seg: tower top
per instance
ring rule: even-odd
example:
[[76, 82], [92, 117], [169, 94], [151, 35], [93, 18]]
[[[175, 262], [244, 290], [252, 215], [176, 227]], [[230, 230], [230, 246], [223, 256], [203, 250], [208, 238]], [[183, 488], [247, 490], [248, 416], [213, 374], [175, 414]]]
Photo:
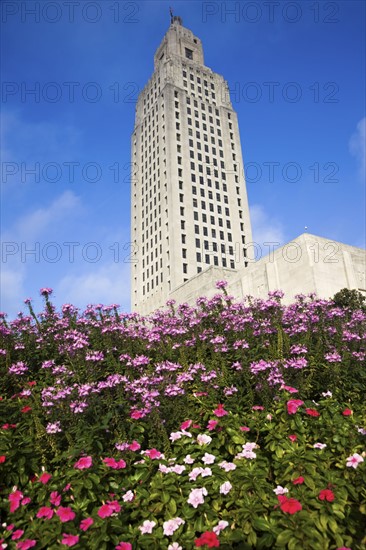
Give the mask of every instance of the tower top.
[[171, 7], [170, 8], [170, 20], [171, 24], [173, 24], [175, 23], [179, 25], [183, 26], [183, 21], [181, 17], [179, 16], [175, 16]]

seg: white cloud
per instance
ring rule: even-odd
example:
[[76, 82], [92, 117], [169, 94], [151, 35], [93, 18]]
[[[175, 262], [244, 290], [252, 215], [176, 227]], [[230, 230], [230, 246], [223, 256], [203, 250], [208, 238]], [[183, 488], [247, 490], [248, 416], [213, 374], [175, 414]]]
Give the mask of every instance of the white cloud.
[[130, 264], [118, 263], [107, 263], [92, 269], [92, 265], [88, 263], [88, 271], [84, 273], [66, 275], [61, 280], [55, 289], [55, 294], [62, 297], [63, 302], [69, 302], [83, 309], [88, 304], [100, 303], [107, 305], [114, 303], [118, 303], [124, 311], [130, 311]]
[[349, 141], [349, 150], [352, 156], [356, 158], [359, 163], [359, 168], [360, 176], [363, 177], [365, 173], [365, 162], [366, 140], [366, 116], [357, 123], [357, 127], [356, 132], [353, 133]]
[[[260, 204], [255, 204], [250, 207], [251, 224], [252, 224], [253, 241], [262, 247], [264, 243], [276, 243], [276, 247], [285, 243], [285, 239], [284, 228], [279, 220], [269, 215]], [[264, 247], [264, 250], [268, 250], [268, 247]]]

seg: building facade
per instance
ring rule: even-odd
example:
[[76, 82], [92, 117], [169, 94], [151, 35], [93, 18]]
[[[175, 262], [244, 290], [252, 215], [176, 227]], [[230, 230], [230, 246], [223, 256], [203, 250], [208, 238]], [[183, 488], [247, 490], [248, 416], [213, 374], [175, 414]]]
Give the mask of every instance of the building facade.
[[252, 241], [251, 229], [237, 116], [231, 103], [227, 84], [223, 77], [205, 66], [201, 41], [188, 29], [184, 27], [179, 17], [172, 17], [170, 26], [155, 54], [153, 75], [140, 94], [136, 105], [135, 124], [132, 139], [131, 233], [136, 262], [132, 264], [131, 283], [131, 308], [144, 314], [164, 305], [174, 291], [210, 267], [234, 273], [248, 266], [246, 245]]

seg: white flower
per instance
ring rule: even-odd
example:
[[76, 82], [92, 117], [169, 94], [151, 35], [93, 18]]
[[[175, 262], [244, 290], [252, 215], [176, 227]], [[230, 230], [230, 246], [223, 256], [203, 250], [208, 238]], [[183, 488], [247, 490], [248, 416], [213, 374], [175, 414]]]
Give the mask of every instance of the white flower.
[[122, 497], [124, 502], [131, 502], [133, 501], [135, 497], [133, 492], [130, 490], [129, 489]]
[[181, 525], [185, 523], [186, 522], [182, 519], [178, 517], [177, 517], [163, 523], [163, 531], [165, 536], [171, 536], [180, 526]]
[[357, 468], [360, 463], [364, 462], [364, 458], [360, 455], [357, 453], [355, 453], [346, 459], [347, 461], [346, 466], [348, 467], [352, 467], [355, 469]]
[[188, 454], [183, 460], [186, 464], [190, 464], [194, 463], [195, 460]]
[[229, 493], [232, 488], [231, 482], [227, 481], [220, 486], [220, 494], [224, 494], [225, 495]]
[[314, 448], [319, 449], [323, 449], [327, 447], [327, 445], [319, 442], [318, 442], [314, 444], [313, 447]]
[[201, 467], [195, 467], [189, 474], [189, 479], [195, 481], [198, 476], [202, 474], [203, 468]]
[[139, 530], [140, 530], [142, 534], [151, 534], [152, 532], [153, 527], [156, 525], [156, 522], [154, 521], [145, 520], [141, 526], [139, 526]]
[[227, 472], [236, 469], [236, 465], [234, 463], [226, 462], [228, 461], [223, 461], [218, 465]]
[[168, 546], [168, 550], [183, 550], [183, 548], [176, 542], [173, 543]]
[[202, 468], [201, 475], [203, 477], [211, 476], [212, 475], [212, 471], [211, 468], [207, 467], [203, 469]]
[[190, 504], [195, 508], [197, 508], [199, 504], [205, 503], [204, 502], [204, 496], [208, 495], [206, 488], [198, 488], [196, 489], [192, 489], [190, 493], [189, 497], [187, 501]]
[[327, 392], [323, 392], [321, 395], [324, 397], [332, 397], [332, 392], [328, 391]]
[[170, 435], [169, 439], [173, 442], [180, 439], [181, 438], [183, 434], [182, 433], [178, 431], [179, 432], [172, 432]]
[[289, 490], [288, 489], [283, 487], [279, 485], [275, 488], [277, 489], [273, 489], [273, 492], [277, 495], [282, 495], [289, 492]]
[[220, 520], [217, 526], [213, 527], [213, 531], [217, 536], [220, 534], [221, 530], [225, 529], [229, 524], [227, 521], [223, 520]]
[[172, 471], [172, 467], [169, 467], [165, 465], [161, 464], [159, 464], [159, 471], [166, 474], [167, 473], [173, 472]]
[[175, 473], [180, 475], [184, 470], [185, 472], [186, 466], [177, 464], [177, 465], [171, 467], [171, 471]]
[[207, 453], [206, 452], [203, 458], [202, 457], [202, 462], [205, 464], [213, 464], [215, 461], [216, 457], [214, 455]]
[[197, 437], [197, 441], [200, 446], [202, 446], [211, 443], [212, 439], [211, 437], [205, 434], [199, 434]]

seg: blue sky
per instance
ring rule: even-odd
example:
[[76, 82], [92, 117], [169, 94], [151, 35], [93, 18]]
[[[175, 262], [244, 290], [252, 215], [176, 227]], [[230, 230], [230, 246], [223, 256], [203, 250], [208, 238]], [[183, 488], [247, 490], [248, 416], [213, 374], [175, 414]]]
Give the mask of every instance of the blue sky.
[[206, 65], [227, 78], [239, 120], [254, 241], [286, 243], [304, 232], [305, 225], [311, 233], [357, 246], [365, 246], [365, 192], [363, 151], [365, 136], [365, 3], [360, 1], [231, 2], [167, 1], [32, 1], [2, 1], [2, 143], [1, 218], [2, 252], [0, 309], [11, 317], [24, 308], [23, 299], [33, 297], [36, 309], [40, 309], [39, 288], [52, 286], [56, 305], [70, 302], [82, 308], [89, 303], [118, 303], [129, 312], [130, 264], [130, 141], [137, 95], [153, 72], [153, 56], [169, 25], [169, 6], [203, 42]]

